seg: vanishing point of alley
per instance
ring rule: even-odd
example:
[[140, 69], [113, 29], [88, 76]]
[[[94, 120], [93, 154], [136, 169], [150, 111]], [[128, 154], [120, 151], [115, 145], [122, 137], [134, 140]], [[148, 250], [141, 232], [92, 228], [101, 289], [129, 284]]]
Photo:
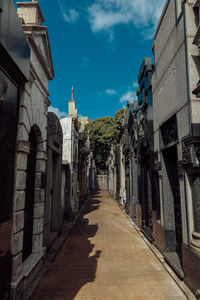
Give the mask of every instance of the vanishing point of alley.
[[86, 204], [72, 230], [55, 259], [41, 280], [31, 297], [31, 300], [104, 300], [131, 299], [142, 300], [187, 299], [181, 290], [142, 238], [129, 221], [110, 195], [105, 191], [99, 191]]

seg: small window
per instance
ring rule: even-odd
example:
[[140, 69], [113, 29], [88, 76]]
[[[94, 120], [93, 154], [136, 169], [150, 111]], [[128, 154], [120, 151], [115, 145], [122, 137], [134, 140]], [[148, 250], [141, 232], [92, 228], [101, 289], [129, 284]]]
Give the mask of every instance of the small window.
[[195, 19], [195, 23], [197, 27], [199, 26], [200, 16], [200, 12], [199, 7], [195, 7], [194, 10]]
[[200, 21], [200, 1], [199, 0], [195, 1], [195, 2], [193, 6], [194, 13], [195, 17], [195, 23], [197, 27], [199, 27]]

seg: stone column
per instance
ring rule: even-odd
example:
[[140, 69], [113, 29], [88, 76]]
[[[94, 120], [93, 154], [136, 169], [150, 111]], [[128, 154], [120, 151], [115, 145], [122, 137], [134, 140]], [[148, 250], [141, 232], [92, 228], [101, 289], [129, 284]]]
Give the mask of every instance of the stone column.
[[129, 154], [129, 172], [130, 184], [129, 182], [130, 186], [130, 196], [129, 194], [130, 200], [130, 206], [131, 214], [132, 216], [133, 206], [133, 175], [132, 177], [133, 173], [132, 174], [133, 170], [133, 166], [132, 161], [133, 153], [132, 150]]
[[26, 180], [27, 156], [30, 150], [30, 146], [28, 142], [18, 142], [17, 146], [16, 167], [16, 179], [15, 188], [16, 188], [14, 196], [14, 202], [13, 225], [12, 249], [11, 251], [13, 257], [12, 260], [12, 282], [16, 282], [20, 278], [22, 274], [22, 259], [23, 239], [24, 217], [25, 196]]
[[121, 164], [121, 182], [120, 191], [120, 195], [121, 201], [120, 199], [121, 205], [123, 205], [124, 206], [126, 202], [125, 189], [125, 159], [122, 148], [121, 151], [121, 158], [120, 156]]
[[34, 212], [33, 227], [33, 241], [32, 252], [35, 253], [40, 253], [40, 254], [44, 251], [43, 246], [43, 241], [44, 221], [44, 210], [45, 196], [46, 182], [46, 178], [43, 183], [43, 181], [42, 177], [45, 176], [46, 170], [47, 157], [47, 153], [44, 151], [42, 151], [43, 145], [46, 150], [46, 145], [41, 144], [41, 148], [39, 144], [38, 146], [39, 150], [37, 154], [36, 166], [36, 170], [35, 177], [36, 175], [35, 190]]

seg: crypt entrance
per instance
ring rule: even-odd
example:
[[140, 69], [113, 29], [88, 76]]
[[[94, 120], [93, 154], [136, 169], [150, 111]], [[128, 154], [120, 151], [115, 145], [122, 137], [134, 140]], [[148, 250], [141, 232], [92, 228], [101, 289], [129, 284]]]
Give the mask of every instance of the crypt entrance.
[[58, 117], [52, 112], [48, 112], [47, 138], [47, 168], [46, 179], [47, 179], [45, 207], [44, 232], [44, 245], [48, 250], [60, 231], [62, 223], [64, 211], [64, 203], [61, 203], [61, 195], [62, 161], [62, 144], [63, 138], [62, 129]]
[[184, 276], [182, 268], [182, 219], [181, 206], [180, 185], [179, 180], [178, 157], [178, 130], [177, 125], [176, 114], [169, 119], [161, 126], [162, 148], [162, 172], [161, 170], [163, 185], [163, 201], [162, 205], [165, 209], [163, 211], [165, 238], [165, 250], [164, 254], [166, 259], [177, 272], [181, 278]]
[[151, 241], [153, 240], [152, 233], [153, 229], [152, 222], [152, 182], [153, 182], [152, 177], [152, 159], [151, 155], [148, 150], [149, 149], [141, 148], [140, 153], [140, 175], [138, 178], [138, 185], [139, 199], [141, 204], [142, 210], [141, 215], [142, 219], [142, 223], [141, 226], [142, 230], [145, 234]]

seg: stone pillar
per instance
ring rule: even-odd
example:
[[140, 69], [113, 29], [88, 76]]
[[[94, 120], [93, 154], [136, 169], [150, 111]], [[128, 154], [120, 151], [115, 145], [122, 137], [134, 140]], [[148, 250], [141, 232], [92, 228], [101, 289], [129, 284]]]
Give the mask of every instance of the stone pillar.
[[122, 159], [122, 175], [121, 173], [122, 177], [122, 203], [120, 203], [124, 206], [126, 203], [126, 196], [125, 181], [125, 175], [126, 177], [125, 170], [125, 158], [123, 153], [122, 156], [123, 154]]
[[114, 170], [114, 198], [117, 199], [117, 168], [116, 161], [115, 159]]
[[12, 260], [12, 281], [17, 281], [21, 277], [22, 273], [22, 259], [23, 239], [24, 217], [25, 195], [26, 179], [27, 157], [30, 150], [30, 146], [28, 142], [18, 142], [17, 146], [16, 167], [16, 188], [14, 198], [13, 226], [12, 247], [11, 252], [13, 257]]
[[39, 151], [37, 154], [36, 167], [36, 171], [35, 198], [34, 210], [33, 231], [33, 241], [32, 252], [35, 253], [39, 253], [43, 252], [43, 241], [44, 221], [44, 209], [45, 193], [46, 183], [44, 179], [44, 183], [42, 177], [45, 176], [46, 171], [47, 153], [43, 151]]
[[133, 152], [130, 152], [129, 155], [129, 170], [130, 186], [130, 196], [129, 194], [130, 200], [130, 215], [132, 215], [133, 205], [133, 175], [132, 177], [133, 173], [133, 167], [132, 162]]

